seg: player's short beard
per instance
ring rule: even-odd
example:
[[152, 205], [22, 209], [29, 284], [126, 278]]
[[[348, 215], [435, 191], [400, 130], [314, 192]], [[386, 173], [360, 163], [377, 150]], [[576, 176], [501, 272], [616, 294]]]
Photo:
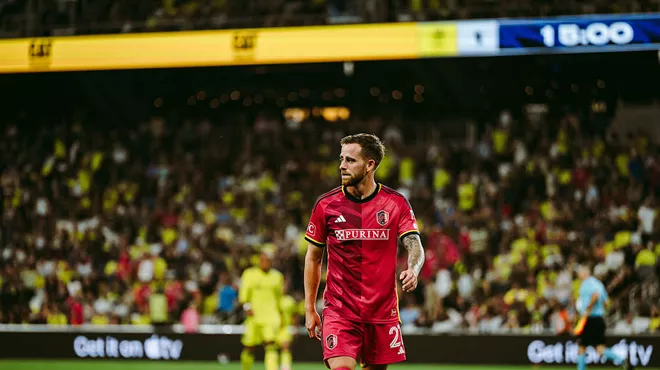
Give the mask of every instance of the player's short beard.
[[360, 172], [351, 175], [344, 185], [345, 186], [354, 187], [358, 185], [366, 176], [367, 171], [366, 169], [366, 165], [365, 165]]

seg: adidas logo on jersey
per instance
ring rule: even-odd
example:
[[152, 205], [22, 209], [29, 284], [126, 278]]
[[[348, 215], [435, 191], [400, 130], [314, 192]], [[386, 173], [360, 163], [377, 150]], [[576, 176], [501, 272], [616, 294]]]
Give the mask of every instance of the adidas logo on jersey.
[[346, 222], [346, 220], [343, 215], [340, 214], [335, 221], [335, 223], [342, 223]]

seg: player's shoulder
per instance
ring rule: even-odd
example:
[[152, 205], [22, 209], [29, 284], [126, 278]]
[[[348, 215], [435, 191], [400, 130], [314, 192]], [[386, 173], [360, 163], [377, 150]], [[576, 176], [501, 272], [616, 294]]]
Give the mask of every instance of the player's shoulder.
[[248, 282], [254, 274], [254, 267], [247, 267], [243, 272], [241, 276], [241, 278], [244, 284], [247, 280]]
[[583, 284], [587, 289], [591, 289], [591, 290], [600, 288], [603, 285], [602, 282], [594, 277], [590, 277], [590, 278], [584, 281]]
[[594, 276], [590, 276], [587, 280], [587, 281], [589, 284], [598, 285], [601, 283], [599, 279], [598, 279]]
[[316, 201], [314, 205], [314, 209], [320, 205], [321, 204], [326, 204], [332, 200], [336, 197], [341, 195], [342, 193], [342, 186], [339, 186], [319, 196]]
[[411, 207], [410, 203], [409, 202], [405, 196], [399, 192], [385, 185], [380, 184], [381, 188], [381, 192], [386, 196], [390, 197], [393, 201], [399, 202], [401, 204]]
[[269, 274], [272, 278], [277, 279], [283, 279], [283, 275], [279, 270], [272, 268], [271, 267]]

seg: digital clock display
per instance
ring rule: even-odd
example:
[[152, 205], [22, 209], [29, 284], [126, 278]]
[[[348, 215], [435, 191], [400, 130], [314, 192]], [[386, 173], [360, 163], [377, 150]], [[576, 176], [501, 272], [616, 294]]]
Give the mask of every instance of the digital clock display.
[[625, 45], [631, 43], [634, 38], [634, 31], [631, 25], [625, 22], [616, 22], [609, 25], [602, 23], [591, 23], [585, 29], [576, 24], [562, 24], [555, 26], [548, 24], [540, 29], [545, 47], [554, 47], [557, 45], [572, 47], [580, 45], [585, 46], [590, 45], [603, 46], [612, 43], [619, 45]]
[[647, 48], [651, 49], [659, 47], [652, 45], [660, 43], [660, 15], [635, 17], [631, 16], [622, 17], [618, 16], [591, 18], [561, 18], [554, 20], [514, 21], [500, 21], [499, 30], [500, 49], [519, 49], [523, 50], [538, 48], [546, 49], [551, 48], [590, 48], [602, 50], [606, 48], [617, 48], [623, 46], [640, 46], [636, 49]]

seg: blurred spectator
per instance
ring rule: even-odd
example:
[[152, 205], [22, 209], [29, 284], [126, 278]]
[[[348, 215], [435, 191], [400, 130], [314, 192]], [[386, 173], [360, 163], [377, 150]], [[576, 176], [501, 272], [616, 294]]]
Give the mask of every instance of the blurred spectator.
[[238, 301], [238, 292], [235, 286], [231, 283], [229, 274], [226, 272], [221, 272], [218, 290], [218, 303], [217, 310], [220, 316], [220, 320], [226, 321], [232, 317], [236, 312]]
[[632, 335], [634, 331], [633, 328], [633, 314], [629, 312], [625, 315], [625, 319], [617, 322], [613, 329], [617, 334], [627, 336]]
[[420, 316], [421, 310], [419, 306], [415, 302], [413, 296], [408, 295], [403, 299], [404, 303], [401, 309], [400, 316], [403, 327], [413, 326]]
[[82, 325], [85, 320], [83, 312], [83, 306], [82, 295], [80, 291], [76, 291], [72, 296], [68, 298], [68, 302], [67, 303], [69, 307], [70, 312], [69, 319], [69, 323], [72, 325]]
[[550, 319], [551, 325], [553, 329], [555, 334], [559, 335], [566, 334], [570, 333], [572, 329], [571, 320], [570, 320], [568, 311], [565, 306], [555, 300]]
[[46, 314], [47, 320], [48, 325], [67, 325], [68, 321], [66, 315], [60, 311], [56, 304], [51, 304]]
[[651, 318], [649, 326], [649, 332], [652, 333], [657, 333], [660, 328], [660, 306], [656, 305], [655, 304], [652, 308], [651, 313]]
[[187, 333], [197, 333], [199, 329], [200, 319], [200, 315], [195, 301], [191, 301], [187, 309], [183, 311], [180, 320], [184, 327], [184, 331]]
[[150, 319], [152, 325], [163, 325], [168, 324], [169, 320], [168, 316], [168, 310], [167, 299], [162, 288], [160, 288], [149, 295], [148, 302], [149, 300], [149, 310], [151, 317], [151, 321]]

